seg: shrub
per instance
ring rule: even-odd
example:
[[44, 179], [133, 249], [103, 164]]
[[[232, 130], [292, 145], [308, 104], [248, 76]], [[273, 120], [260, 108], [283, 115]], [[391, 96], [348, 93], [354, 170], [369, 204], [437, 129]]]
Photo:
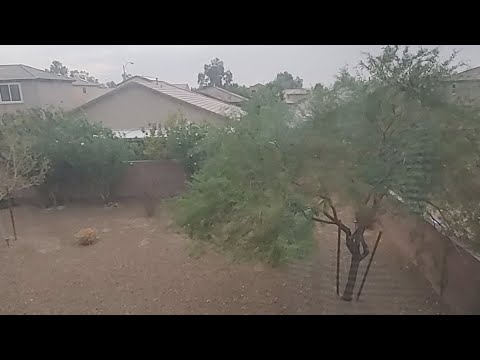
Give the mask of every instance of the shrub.
[[303, 199], [292, 184], [296, 166], [289, 150], [293, 144], [291, 135], [294, 130], [289, 127], [289, 113], [283, 104], [274, 101], [259, 105], [252, 103], [257, 111], [252, 111], [239, 121], [233, 121], [225, 128], [211, 130], [195, 149], [205, 157], [199, 170], [194, 176], [187, 192], [177, 202], [176, 214], [179, 224], [185, 227], [193, 239], [207, 241], [214, 244], [220, 249], [231, 253], [240, 258], [254, 258], [266, 261], [275, 265], [294, 257], [303, 256], [312, 243], [311, 221], [303, 216]]
[[199, 164], [202, 160], [201, 153], [195, 151], [196, 146], [204, 138], [208, 131], [209, 127], [205, 124], [198, 124], [190, 122], [180, 113], [169, 118], [165, 127], [162, 129], [156, 126], [152, 126], [146, 133], [147, 135], [144, 141], [145, 147], [144, 154], [150, 159], [163, 159], [165, 158], [179, 160], [183, 165], [189, 176], [197, 171]]
[[36, 153], [43, 154], [50, 162], [50, 170], [47, 174], [44, 184], [40, 187], [40, 191], [52, 198], [54, 205], [65, 189], [72, 186], [92, 187], [106, 203], [110, 200], [110, 188], [118, 178], [124, 166], [123, 161], [132, 159], [134, 154], [128, 143], [114, 135], [110, 129], [104, 127], [99, 124], [91, 123], [81, 116], [77, 116], [56, 110], [31, 109], [11, 116], [23, 120], [30, 137], [34, 138], [32, 148]]

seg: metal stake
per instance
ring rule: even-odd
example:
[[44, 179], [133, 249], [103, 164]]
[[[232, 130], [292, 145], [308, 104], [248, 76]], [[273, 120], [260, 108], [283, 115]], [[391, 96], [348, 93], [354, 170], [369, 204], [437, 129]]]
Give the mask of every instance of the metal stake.
[[357, 294], [357, 301], [358, 301], [360, 296], [365, 282], [374, 256], [380, 240], [382, 236], [382, 232], [381, 230], [378, 234], [375, 245], [368, 263], [360, 288]]

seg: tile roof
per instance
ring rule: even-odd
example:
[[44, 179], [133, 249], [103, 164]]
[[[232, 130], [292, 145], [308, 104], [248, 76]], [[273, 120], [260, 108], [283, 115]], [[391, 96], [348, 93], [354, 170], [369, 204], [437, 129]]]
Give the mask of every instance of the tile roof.
[[213, 95], [208, 93], [209, 88], [213, 88], [217, 90], [225, 93], [229, 95], [238, 99], [240, 101], [239, 102], [248, 100], [248, 98], [242, 96], [225, 89], [220, 87], [212, 86], [214, 87], [201, 88], [194, 91], [212, 97]]
[[73, 81], [72, 85], [77, 86], [87, 86], [102, 87], [103, 84], [89, 82], [78, 77], [73, 77], [74, 83]]
[[170, 96], [179, 100], [219, 115], [228, 117], [231, 116], [241, 115], [242, 111], [239, 107], [225, 103], [215, 99], [202, 95], [201, 94], [183, 89], [162, 81], [158, 81], [158, 86], [156, 82], [143, 81], [140, 79], [134, 81], [142, 85], [157, 91], [168, 96]]
[[159, 93], [173, 98], [177, 100], [216, 114], [221, 116], [230, 117], [237, 117], [246, 113], [238, 107], [233, 105], [227, 104], [218, 100], [187, 90], [181, 88], [163, 81], [153, 81], [140, 77], [139, 77], [129, 79], [129, 81], [119, 84], [115, 89], [92, 100], [80, 106], [79, 108], [83, 108], [99, 101], [105, 97], [110, 96], [128, 86], [142, 86]]
[[16, 64], [14, 65], [0, 65], [0, 80], [22, 80], [37, 79], [54, 80], [69, 81], [73, 82], [74, 80], [70, 78], [61, 76], [42, 70], [31, 67], [26, 65], [20, 64]]
[[463, 81], [476, 80], [480, 80], [480, 66], [452, 75], [448, 80], [449, 81]]
[[185, 90], [190, 90], [190, 88], [188, 84], [170, 84], [176, 87], [181, 88]]

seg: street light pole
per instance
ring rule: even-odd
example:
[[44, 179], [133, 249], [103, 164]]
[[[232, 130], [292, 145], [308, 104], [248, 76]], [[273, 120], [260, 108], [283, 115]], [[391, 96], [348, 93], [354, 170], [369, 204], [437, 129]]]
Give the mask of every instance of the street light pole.
[[127, 78], [126, 67], [130, 64], [134, 65], [133, 64], [135, 63], [131, 62], [127, 62], [127, 63], [123, 65], [123, 80], [125, 81]]

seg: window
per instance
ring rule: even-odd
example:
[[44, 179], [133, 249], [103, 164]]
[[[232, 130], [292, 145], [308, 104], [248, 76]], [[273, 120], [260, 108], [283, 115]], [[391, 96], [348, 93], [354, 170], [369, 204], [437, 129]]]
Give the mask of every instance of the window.
[[86, 87], [83, 87], [83, 93], [86, 94], [87, 92], [87, 91]]
[[452, 94], [455, 95], [456, 93], [456, 85], [454, 82], [452, 85]]
[[20, 84], [0, 84], [0, 103], [19, 103], [23, 102]]

